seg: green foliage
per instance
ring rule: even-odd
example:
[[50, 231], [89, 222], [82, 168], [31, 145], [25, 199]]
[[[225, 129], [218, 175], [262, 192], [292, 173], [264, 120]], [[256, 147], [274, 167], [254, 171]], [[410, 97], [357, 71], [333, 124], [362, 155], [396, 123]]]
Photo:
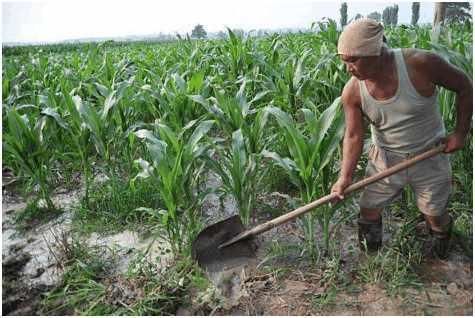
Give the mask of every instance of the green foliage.
[[106, 294], [106, 286], [100, 282], [107, 272], [110, 260], [105, 259], [99, 248], [90, 248], [83, 244], [73, 241], [70, 248], [71, 252], [69, 263], [66, 265], [61, 284], [46, 294], [42, 302], [43, 312], [47, 314], [52, 314], [93, 315], [99, 315], [110, 314], [109, 309], [100, 303], [104, 301]]
[[[84, 200], [77, 216], [93, 229], [110, 220], [110, 230], [129, 224], [149, 222], [151, 227], [161, 226], [172, 240], [177, 240], [175, 251], [187, 251], [187, 244], [201, 227], [200, 204], [205, 192], [200, 185], [206, 158], [211, 156], [222, 171], [224, 191], [233, 194], [245, 219], [251, 216], [256, 196], [266, 188], [298, 195], [303, 203], [327, 193], [338, 168], [337, 153], [341, 115], [331, 115], [329, 109], [350, 77], [335, 52], [340, 31], [336, 21], [328, 19], [313, 24], [312, 32], [296, 34], [271, 34], [258, 38], [239, 30], [228, 30], [221, 40], [193, 41], [189, 38], [167, 43], [129, 43], [117, 42], [4, 48], [2, 66], [3, 166], [11, 169], [26, 193], [36, 194], [31, 206], [41, 203], [24, 215], [26, 219], [33, 220], [44, 215], [39, 206], [51, 198], [54, 189], [64, 175], [80, 175], [86, 189]], [[448, 24], [435, 33], [427, 26], [394, 27], [396, 21], [385, 23], [385, 32], [391, 47], [417, 47], [439, 53], [472, 77], [472, 23], [466, 18], [463, 23]], [[454, 200], [448, 208], [456, 217], [456, 229], [465, 236], [471, 237], [471, 220], [468, 216], [473, 199], [466, 189], [472, 189], [472, 142], [453, 156]], [[455, 94], [441, 88], [438, 101], [448, 131], [455, 125]], [[324, 237], [335, 209], [323, 206], [307, 224], [306, 233], [311, 237], [313, 224], [319, 220]], [[100, 186], [92, 177], [99, 171], [110, 180]], [[332, 123], [325, 133], [322, 116]], [[190, 144], [194, 131], [196, 143], [191, 151]], [[271, 182], [258, 182], [264, 174]], [[201, 133], [196, 132], [199, 125], [204, 125]]]
[[202, 291], [206, 289], [209, 283], [205, 278], [204, 274], [190, 258], [181, 258], [169, 266], [163, 269], [157, 269], [156, 265], [139, 256], [130, 264], [127, 279], [139, 282], [144, 282], [141, 287], [143, 296], [139, 297], [128, 308], [119, 307], [117, 312], [124, 312], [124, 314], [141, 316], [146, 315], [175, 315], [179, 307], [185, 305], [191, 305], [191, 301], [187, 296], [191, 289]]
[[62, 211], [56, 208], [52, 210], [49, 208], [41, 205], [41, 201], [34, 201], [27, 204], [26, 208], [18, 213], [15, 217], [15, 223], [18, 229], [23, 230], [27, 230], [32, 228], [36, 226], [47, 222], [62, 213]]
[[12, 168], [27, 179], [29, 187], [37, 187], [39, 192], [38, 199], [42, 199], [46, 201], [48, 209], [55, 210], [54, 204], [51, 199], [53, 181], [52, 176], [53, 166], [59, 155], [54, 149], [55, 137], [59, 126], [60, 129], [66, 126], [55, 110], [47, 108], [40, 112], [37, 122], [28, 118], [27, 114], [21, 115], [17, 109], [12, 108], [8, 111], [7, 116], [6, 134], [4, 134], [4, 138], [3, 147], [6, 157]]
[[140, 129], [133, 133], [144, 142], [151, 160], [147, 161], [141, 158], [135, 161], [142, 170], [135, 178], [150, 179], [155, 184], [166, 209], [156, 211], [166, 232], [174, 253], [178, 254], [185, 251], [198, 231], [200, 225], [197, 213], [197, 206], [201, 196], [195, 192], [198, 184], [198, 179], [202, 172], [204, 165], [197, 160], [206, 156], [209, 146], [202, 141], [215, 122], [211, 120], [201, 121], [194, 120], [178, 131], [174, 131], [164, 123], [157, 122], [154, 126], [155, 132], [147, 129]]
[[405, 221], [397, 231], [394, 236], [391, 246], [383, 248], [374, 255], [367, 255], [367, 261], [361, 264], [358, 271], [358, 276], [361, 281], [365, 283], [383, 283], [389, 295], [393, 296], [401, 291], [406, 287], [421, 287], [422, 285], [416, 271], [416, 266], [422, 262], [421, 242], [416, 237], [416, 232], [415, 228], [418, 218], [414, 217]]
[[[287, 172], [290, 180], [299, 190], [302, 203], [308, 203], [329, 192], [332, 182], [332, 168], [330, 162], [342, 138], [344, 126], [342, 112], [339, 98], [337, 98], [330, 107], [318, 116], [309, 109], [301, 109], [305, 122], [300, 126], [288, 114], [276, 107], [269, 107], [265, 109], [275, 118], [285, 137], [286, 143], [290, 157], [283, 157], [275, 152], [263, 151], [264, 156], [271, 159]], [[328, 250], [329, 239], [328, 226], [334, 210], [328, 207], [322, 207], [318, 211], [307, 214], [303, 217], [303, 227], [306, 239], [308, 253], [314, 258], [316, 257], [314, 218], [320, 222], [324, 233], [325, 248]]]
[[87, 202], [85, 197], [77, 209], [74, 218], [74, 222], [78, 231], [86, 233], [95, 232], [105, 233], [118, 231], [131, 226], [135, 228], [138, 224], [148, 228], [151, 224], [157, 223], [159, 219], [155, 214], [149, 211], [160, 209], [163, 205], [154, 183], [142, 180], [128, 181], [116, 179], [109, 179], [102, 183], [94, 184], [91, 189], [91, 194]]
[[[161, 269], [140, 254], [129, 264], [129, 269], [126, 276], [121, 275], [111, 278], [109, 270], [116, 260], [109, 256], [104, 256], [106, 251], [98, 247], [91, 247], [74, 240], [69, 247], [70, 254], [64, 268], [65, 272], [61, 284], [45, 295], [42, 304], [42, 313], [50, 315], [132, 315], [136, 316], [149, 315], [174, 315], [180, 305], [190, 305], [190, 301], [186, 296], [190, 289], [201, 291], [205, 290], [208, 286], [203, 274], [190, 258], [180, 258], [168, 267]], [[133, 294], [133, 298], [129, 297], [124, 293], [124, 289]]]
[[311, 301], [312, 307], [316, 310], [320, 310], [324, 308], [324, 307], [331, 306], [336, 304], [337, 296], [337, 288], [333, 286], [329, 287], [326, 291], [319, 294], [314, 295], [311, 297]]
[[219, 163], [212, 159], [208, 160], [210, 167], [219, 174], [223, 183], [223, 192], [232, 194], [237, 203], [241, 219], [244, 224], [248, 225], [251, 217], [251, 213], [253, 209], [263, 176], [263, 171], [260, 167], [261, 157], [261, 153], [253, 153], [248, 150], [249, 148], [246, 144], [242, 131], [239, 129], [232, 134], [231, 148], [218, 148]]

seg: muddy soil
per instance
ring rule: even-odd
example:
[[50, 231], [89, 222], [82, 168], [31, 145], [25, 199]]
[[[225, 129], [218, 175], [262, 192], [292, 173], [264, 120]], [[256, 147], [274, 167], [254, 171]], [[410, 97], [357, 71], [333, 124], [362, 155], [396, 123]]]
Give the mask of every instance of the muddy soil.
[[[126, 272], [131, 260], [135, 258], [138, 254], [147, 252], [147, 259], [164, 266], [170, 258], [169, 247], [162, 239], [155, 237], [143, 238], [135, 231], [126, 231], [108, 236], [93, 233], [88, 237], [81, 237], [73, 236], [71, 225], [73, 209], [83, 194], [80, 186], [77, 190], [58, 189], [52, 200], [64, 213], [49, 221], [40, 221], [34, 226], [30, 226], [25, 229], [19, 229], [15, 224], [14, 220], [16, 214], [21, 212], [27, 206], [18, 196], [8, 189], [3, 188], [2, 205], [2, 315], [41, 315], [40, 302], [43, 294], [51, 290], [60, 283], [63, 275], [64, 249], [74, 237], [90, 246], [99, 247], [103, 252], [104, 258], [115, 259], [110, 275], [119, 276]], [[114, 288], [113, 283], [109, 288]]]

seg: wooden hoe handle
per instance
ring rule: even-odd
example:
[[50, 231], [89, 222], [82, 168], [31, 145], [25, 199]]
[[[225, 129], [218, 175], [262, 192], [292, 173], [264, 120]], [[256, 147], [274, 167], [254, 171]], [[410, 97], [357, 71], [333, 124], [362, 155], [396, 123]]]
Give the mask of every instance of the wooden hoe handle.
[[[235, 237], [219, 246], [221, 248], [232, 244], [253, 235], [257, 235], [289, 221], [319, 206], [329, 202], [337, 198], [337, 193], [331, 193], [306, 205], [298, 208], [290, 212], [268, 221], [255, 227], [243, 232]], [[445, 144], [440, 144], [434, 148], [423, 153], [415, 156], [391, 167], [386, 170], [352, 184], [343, 191], [345, 195], [361, 189], [368, 185], [394, 174], [411, 166], [421, 161], [434, 156], [445, 150]]]

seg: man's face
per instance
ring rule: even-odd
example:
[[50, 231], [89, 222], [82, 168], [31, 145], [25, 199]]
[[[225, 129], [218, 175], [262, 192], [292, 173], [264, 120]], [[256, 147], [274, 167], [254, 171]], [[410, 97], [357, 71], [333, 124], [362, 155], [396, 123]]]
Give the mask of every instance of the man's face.
[[358, 57], [346, 55], [341, 54], [340, 57], [342, 61], [346, 66], [347, 71], [354, 76], [359, 80], [364, 80], [370, 78], [375, 74], [376, 70], [375, 65], [378, 57], [374, 56], [364, 57]]

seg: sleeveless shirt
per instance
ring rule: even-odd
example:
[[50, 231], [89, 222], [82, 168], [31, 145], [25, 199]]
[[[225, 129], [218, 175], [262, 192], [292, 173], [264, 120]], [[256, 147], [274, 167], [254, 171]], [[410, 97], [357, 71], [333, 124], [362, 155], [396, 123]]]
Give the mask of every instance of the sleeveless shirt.
[[377, 100], [371, 96], [363, 80], [359, 82], [362, 111], [371, 123], [371, 132], [373, 143], [377, 146], [390, 151], [407, 154], [416, 153], [425, 150], [430, 147], [446, 135], [445, 129], [440, 112], [437, 97], [438, 90], [436, 88], [432, 96], [426, 97], [419, 94], [414, 87], [409, 77], [403, 55], [401, 49], [393, 49], [394, 53], [398, 78], [398, 87], [394, 96], [385, 100]]

